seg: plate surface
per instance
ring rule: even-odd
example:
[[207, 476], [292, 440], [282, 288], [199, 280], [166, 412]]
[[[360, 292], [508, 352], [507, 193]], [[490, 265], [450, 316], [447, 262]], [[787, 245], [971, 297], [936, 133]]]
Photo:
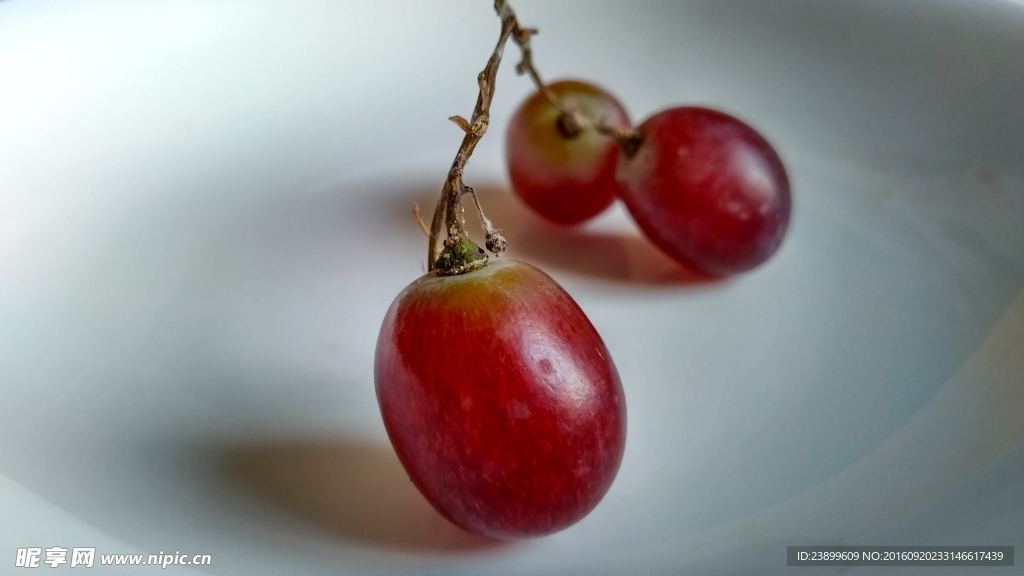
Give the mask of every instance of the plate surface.
[[[532, 86], [512, 70], [519, 53], [510, 45], [499, 79], [491, 126], [465, 176], [511, 244], [508, 255], [543, 267], [572, 293], [606, 340], [624, 382], [630, 419], [626, 454], [617, 481], [595, 512], [565, 532], [531, 542], [493, 543], [464, 534], [441, 520], [410, 484], [387, 441], [373, 394], [372, 359], [379, 324], [393, 297], [424, 270], [426, 244], [408, 210], [413, 202], [432, 207], [461, 136], [447, 117], [470, 114], [476, 97], [475, 77], [493, 48], [499, 24], [488, 2], [160, 2], [10, 0], [0, 3], [0, 468], [0, 566], [12, 567], [18, 547], [94, 547], [99, 554], [210, 554], [213, 563], [190, 574], [784, 574], [786, 545], [826, 544], [1024, 545], [1024, 4], [1006, 1], [547, 2], [513, 1], [523, 23], [541, 29], [533, 44], [542, 75], [590, 78], [615, 92], [637, 120], [674, 103], [713, 105], [747, 120], [773, 141], [790, 170], [795, 203], [792, 227], [779, 253], [761, 269], [724, 282], [698, 282], [645, 242], [620, 206], [578, 230], [543, 225], [510, 195], [502, 161], [503, 124]], [[862, 573], [924, 574], [928, 568], [859, 568]], [[100, 573], [137, 574], [138, 568], [105, 566]]]

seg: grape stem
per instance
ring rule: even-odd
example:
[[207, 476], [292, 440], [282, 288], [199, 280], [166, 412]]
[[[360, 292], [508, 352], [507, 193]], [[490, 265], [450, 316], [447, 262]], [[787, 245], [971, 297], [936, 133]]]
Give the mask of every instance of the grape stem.
[[516, 65], [516, 72], [521, 75], [525, 73], [530, 77], [537, 88], [549, 103], [561, 113], [559, 127], [567, 137], [572, 137], [585, 130], [592, 128], [603, 134], [616, 140], [627, 153], [631, 153], [639, 143], [638, 133], [631, 127], [620, 127], [609, 124], [605, 118], [593, 119], [561, 102], [543, 81], [533, 62], [530, 38], [539, 32], [532, 28], [522, 28], [516, 22], [513, 32], [512, 37], [519, 47], [522, 55], [521, 61]]
[[[442, 243], [445, 249], [464, 247], [465, 223], [463, 196], [469, 194], [472, 198], [485, 233], [485, 247], [497, 256], [507, 249], [507, 242], [486, 217], [474, 190], [463, 182], [465, 167], [475, 148], [487, 130], [490, 118], [490, 107], [494, 93], [496, 76], [507, 41], [511, 38], [520, 49], [522, 57], [516, 68], [518, 74], [527, 73], [541, 92], [562, 114], [560, 127], [568, 136], [592, 128], [615, 139], [627, 154], [634, 151], [639, 142], [636, 130], [608, 125], [604, 118], [595, 120], [564, 105], [543, 82], [533, 63], [530, 39], [538, 30], [520, 26], [514, 12], [505, 0], [494, 0], [494, 8], [501, 21], [501, 31], [495, 48], [482, 71], [477, 76], [479, 91], [476, 105], [469, 121], [458, 115], [448, 118], [463, 130], [464, 136], [449, 172], [434, 212], [429, 232], [428, 271], [438, 268], [438, 259], [442, 252]], [[457, 274], [475, 267], [458, 266], [438, 269], [439, 273]], [[442, 230], [446, 231], [446, 238], [441, 242]]]
[[490, 106], [494, 93], [496, 76], [506, 43], [519, 26], [514, 13], [505, 0], [495, 0], [494, 7], [501, 20], [501, 32], [496, 46], [485, 67], [477, 76], [479, 92], [476, 104], [470, 121], [458, 115], [450, 118], [465, 134], [449, 172], [431, 222], [428, 252], [428, 270], [434, 270], [441, 251], [440, 240], [443, 226], [448, 234], [443, 243], [448, 249], [459, 246], [465, 231], [465, 221], [462, 197], [466, 194], [472, 195], [485, 230], [487, 248], [497, 255], [507, 247], [507, 242], [494, 228], [484, 214], [474, 191], [463, 183], [462, 177], [466, 165], [476, 146], [486, 132], [490, 117]]

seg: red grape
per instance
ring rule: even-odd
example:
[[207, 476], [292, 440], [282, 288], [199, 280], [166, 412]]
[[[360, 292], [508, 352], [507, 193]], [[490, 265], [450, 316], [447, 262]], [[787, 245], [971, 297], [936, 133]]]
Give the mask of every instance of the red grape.
[[572, 298], [550, 277], [528, 264], [503, 259], [466, 274], [451, 276], [425, 275], [408, 286], [391, 305], [379, 335], [375, 360], [375, 381], [378, 400], [388, 435], [412, 481], [441, 514], [468, 531], [496, 538], [533, 537], [555, 532], [575, 523], [593, 509], [608, 490], [619, 468], [625, 441], [625, 400], [616, 369], [598, 333]]
[[725, 276], [751, 269], [768, 259], [781, 244], [789, 223], [791, 202], [788, 178], [781, 160], [766, 140], [748, 125], [722, 112], [698, 107], [676, 107], [654, 114], [638, 127], [639, 145], [631, 154], [621, 153], [616, 174], [620, 195], [632, 216], [647, 236], [661, 249], [680, 262], [715, 276]]
[[[579, 223], [600, 213], [614, 201], [616, 192], [614, 176], [618, 147], [614, 141], [591, 127], [570, 136], [560, 126], [561, 112], [551, 104], [541, 92], [537, 90], [515, 112], [507, 131], [506, 158], [513, 189], [520, 198], [538, 214], [555, 223], [567, 225]], [[584, 82], [564, 80], [547, 86], [562, 104], [595, 121], [604, 120], [608, 125], [625, 128], [629, 126], [629, 117], [615, 98], [600, 88]]]

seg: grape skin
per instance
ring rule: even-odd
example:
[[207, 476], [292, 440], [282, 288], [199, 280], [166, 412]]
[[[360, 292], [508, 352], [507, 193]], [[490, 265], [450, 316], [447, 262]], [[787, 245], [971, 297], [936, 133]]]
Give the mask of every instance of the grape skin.
[[383, 321], [375, 356], [376, 391], [385, 427], [402, 464], [419, 490], [442, 515], [466, 530], [489, 537], [506, 539], [541, 536], [566, 528], [587, 515], [603, 497], [616, 475], [624, 451], [626, 418], [624, 393], [610, 354], [584, 312], [554, 280], [529, 264], [503, 259], [475, 271], [455, 276], [425, 275], [405, 289], [395, 300]]
[[[551, 104], [541, 92], [537, 91], [524, 101], [512, 117], [506, 136], [506, 160], [513, 189], [517, 196], [535, 212], [549, 221], [563, 225], [578, 224], [604, 211], [616, 198], [615, 168], [619, 151], [615, 141], [601, 134], [592, 126], [569, 138], [559, 126], [560, 111]], [[628, 115], [619, 102], [606, 91], [592, 84], [571, 80], [564, 80], [548, 85], [549, 89], [563, 105], [574, 109], [592, 121], [602, 120], [614, 127], [629, 127]]]
[[791, 195], [788, 177], [778, 154], [762, 136], [740, 120], [719, 111], [697, 107], [677, 107], [662, 111], [645, 120], [637, 129], [640, 144], [633, 153], [620, 155], [616, 172], [619, 194], [633, 218], [651, 241], [679, 262], [713, 276], [727, 276], [749, 270], [765, 262], [780, 246], [787, 230], [791, 211]]

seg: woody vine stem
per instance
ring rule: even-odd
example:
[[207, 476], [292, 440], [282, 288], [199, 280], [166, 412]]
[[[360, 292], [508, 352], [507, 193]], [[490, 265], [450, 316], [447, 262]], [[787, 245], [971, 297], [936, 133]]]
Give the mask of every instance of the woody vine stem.
[[[583, 130], [592, 128], [617, 140], [624, 149], [631, 150], [637, 145], [637, 134], [630, 128], [609, 126], [603, 119], [592, 119], [562, 104], [542, 81], [533, 63], [530, 39], [538, 31], [520, 26], [514, 12], [505, 0], [495, 0], [494, 8], [501, 21], [501, 30], [497, 44], [486, 65], [477, 77], [479, 92], [474, 110], [469, 120], [457, 115], [450, 118], [465, 134], [449, 172], [434, 212], [429, 232], [428, 269], [444, 275], [461, 274], [485, 265], [488, 257], [466, 236], [463, 197], [467, 194], [471, 196], [485, 233], [485, 247], [497, 256], [507, 249], [507, 242], [494, 227], [483, 211], [475, 191], [462, 181], [465, 167], [475, 148], [486, 132], [490, 118], [490, 107], [494, 94], [496, 77], [506, 43], [510, 38], [519, 46], [522, 57], [516, 68], [518, 74], [527, 73], [547, 100], [561, 112], [560, 122], [563, 133], [571, 137]], [[442, 230], [446, 230], [446, 236], [441, 247]]]

